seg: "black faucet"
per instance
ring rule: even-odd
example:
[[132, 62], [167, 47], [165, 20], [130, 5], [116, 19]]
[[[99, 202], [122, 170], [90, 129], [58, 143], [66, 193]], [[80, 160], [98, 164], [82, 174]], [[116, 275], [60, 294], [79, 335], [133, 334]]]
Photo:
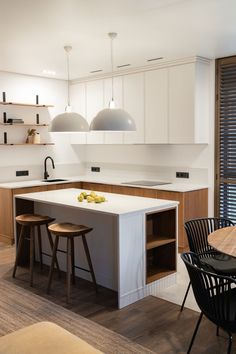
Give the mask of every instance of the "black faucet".
[[53, 157], [47, 156], [44, 161], [44, 178], [46, 181], [49, 176], [48, 172], [47, 171], [47, 160], [49, 159], [51, 160], [53, 169], [55, 169], [54, 160], [51, 158]]

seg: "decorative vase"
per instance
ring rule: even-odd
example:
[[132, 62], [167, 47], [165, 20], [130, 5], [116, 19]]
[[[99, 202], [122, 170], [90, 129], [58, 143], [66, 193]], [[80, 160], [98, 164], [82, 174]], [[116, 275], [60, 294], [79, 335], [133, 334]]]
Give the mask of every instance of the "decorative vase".
[[39, 133], [35, 133], [32, 137], [32, 143], [35, 144], [40, 144], [40, 134]]

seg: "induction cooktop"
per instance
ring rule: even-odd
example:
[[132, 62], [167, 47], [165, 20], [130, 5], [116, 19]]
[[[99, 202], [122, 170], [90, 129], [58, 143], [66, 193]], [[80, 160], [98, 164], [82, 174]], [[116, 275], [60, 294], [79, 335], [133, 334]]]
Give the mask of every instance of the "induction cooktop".
[[139, 181], [123, 182], [121, 183], [124, 184], [135, 185], [144, 186], [156, 186], [160, 185], [171, 184], [170, 182], [157, 181], [143, 180], [137, 180]]

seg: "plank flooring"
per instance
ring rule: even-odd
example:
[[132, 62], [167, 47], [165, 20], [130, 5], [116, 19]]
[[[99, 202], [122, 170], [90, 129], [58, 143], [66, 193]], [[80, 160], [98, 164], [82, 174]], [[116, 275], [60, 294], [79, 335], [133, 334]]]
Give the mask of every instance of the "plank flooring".
[[[36, 266], [35, 277], [35, 284], [32, 289], [29, 285], [29, 273], [27, 268], [18, 268], [15, 280], [11, 276], [14, 257], [14, 247], [0, 244], [0, 277], [43, 297], [57, 304], [83, 316], [107, 328], [120, 334], [145, 347], [150, 349], [159, 354], [181, 354], [186, 353], [190, 339], [192, 335], [199, 313], [186, 309], [180, 314], [178, 306], [169, 302], [150, 296], [127, 307], [121, 310], [117, 310], [117, 300], [116, 293], [110, 290], [100, 287], [98, 295], [95, 294], [92, 283], [80, 279], [76, 279], [76, 285], [71, 288], [71, 303], [67, 306], [66, 301], [65, 276], [60, 280], [55, 272], [50, 295], [46, 295], [46, 287], [48, 270], [46, 266], [42, 274]], [[222, 331], [220, 331], [220, 336], [216, 338], [216, 329], [214, 325], [204, 318], [199, 330], [199, 332], [192, 350], [192, 354], [221, 354], [227, 352], [227, 335]], [[236, 353], [236, 347], [234, 342], [232, 353]]]

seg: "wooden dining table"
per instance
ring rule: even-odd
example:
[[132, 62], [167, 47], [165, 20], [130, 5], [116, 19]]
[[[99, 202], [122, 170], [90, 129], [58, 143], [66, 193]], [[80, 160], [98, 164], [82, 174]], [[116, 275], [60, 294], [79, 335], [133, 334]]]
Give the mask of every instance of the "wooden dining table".
[[212, 247], [218, 251], [231, 256], [236, 257], [236, 226], [229, 226], [231, 227], [221, 228], [209, 234], [208, 238], [208, 242]]

